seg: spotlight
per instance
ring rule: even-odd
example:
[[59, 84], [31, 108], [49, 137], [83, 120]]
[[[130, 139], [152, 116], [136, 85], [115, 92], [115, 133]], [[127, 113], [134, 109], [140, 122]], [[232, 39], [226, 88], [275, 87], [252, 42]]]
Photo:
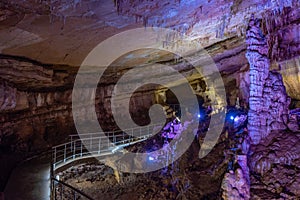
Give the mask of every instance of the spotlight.
[[149, 156], [148, 160], [149, 158], [149, 161], [153, 161], [155, 159], [153, 157]]
[[232, 116], [229, 118], [232, 120], [234, 120], [234, 117]]
[[234, 122], [238, 122], [239, 120], [238, 116], [237, 118], [236, 116], [234, 119]]
[[199, 119], [201, 116], [199, 113], [198, 115], [197, 115]]

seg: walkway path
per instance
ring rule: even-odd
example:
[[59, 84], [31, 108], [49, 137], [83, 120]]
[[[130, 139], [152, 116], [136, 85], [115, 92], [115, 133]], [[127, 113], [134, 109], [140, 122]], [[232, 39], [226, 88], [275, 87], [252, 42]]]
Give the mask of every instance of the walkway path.
[[[51, 156], [54, 158], [54, 164], [53, 169], [56, 169], [74, 161], [90, 157], [99, 156], [110, 155], [124, 147], [144, 140], [152, 136], [155, 129], [157, 129], [156, 125], [152, 125], [141, 128], [130, 129], [130, 133], [134, 134], [137, 137], [130, 137], [125, 140], [125, 132], [121, 131], [121, 135], [118, 135], [118, 131], [114, 132], [109, 132], [108, 135], [103, 138], [109, 137], [114, 142], [114, 146], [112, 143], [102, 139], [102, 137], [94, 137], [100, 134], [86, 134], [87, 138], [75, 139], [75, 141], [73, 136], [70, 142], [53, 147], [52, 151], [52, 155], [37, 157], [18, 166], [13, 172], [4, 190], [5, 200], [50, 200], [50, 168]], [[84, 148], [83, 140], [85, 141], [93, 151], [89, 151]], [[158, 130], [162, 129], [158, 126]], [[122, 141], [118, 139], [122, 137]]]
[[25, 162], [14, 169], [7, 184], [4, 192], [5, 196], [5, 200], [49, 200], [50, 198], [50, 156], [42, 156]]

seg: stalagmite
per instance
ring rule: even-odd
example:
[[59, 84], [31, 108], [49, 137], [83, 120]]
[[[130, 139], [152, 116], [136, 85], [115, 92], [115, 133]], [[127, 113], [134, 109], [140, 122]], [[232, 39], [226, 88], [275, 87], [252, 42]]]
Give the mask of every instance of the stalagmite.
[[250, 136], [252, 140], [252, 142], [256, 144], [259, 143], [262, 135], [267, 132], [266, 121], [263, 117], [264, 113], [261, 113], [263, 106], [262, 98], [263, 94], [263, 87], [267, 78], [270, 64], [267, 55], [268, 52], [266, 40], [262, 33], [260, 29], [260, 22], [254, 19], [253, 14], [250, 20], [248, 29], [247, 34], [247, 41], [248, 47], [246, 56], [249, 62], [250, 66], [250, 93], [249, 104], [250, 110], [248, 115], [249, 119], [248, 121], [249, 125], [248, 127]]
[[290, 99], [288, 97], [282, 80], [282, 76], [277, 72], [273, 71], [269, 72], [270, 66], [270, 62], [268, 55], [269, 50], [268, 48], [267, 41], [260, 28], [260, 19], [255, 19], [253, 15], [250, 20], [247, 32], [247, 37], [246, 41], [248, 45], [246, 56], [250, 65], [250, 95], [249, 99], [248, 128], [250, 137], [253, 144], [259, 144], [261, 140], [269, 135], [274, 130], [282, 130], [286, 128], [285, 124], [286, 124], [288, 112], [288, 107]]

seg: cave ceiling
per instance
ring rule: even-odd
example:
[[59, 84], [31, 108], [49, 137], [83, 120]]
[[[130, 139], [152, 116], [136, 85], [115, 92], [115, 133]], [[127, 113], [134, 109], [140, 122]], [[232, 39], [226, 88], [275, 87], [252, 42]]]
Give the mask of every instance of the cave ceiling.
[[[59, 64], [66, 64], [72, 66], [79, 66], [87, 55], [97, 44], [113, 35], [123, 31], [139, 27], [150, 26], [170, 28], [188, 36], [194, 40], [201, 42], [203, 46], [209, 46], [218, 42], [241, 36], [245, 30], [248, 19], [253, 11], [259, 15], [259, 10], [264, 10], [256, 6], [264, 7], [273, 6], [267, 1], [230, 1], [212, 0], [208, 1], [198, 0], [174, 0], [170, 1], [166, 0], [157, 1], [137, 0], [132, 1], [120, 0], [95, 0], [91, 1], [81, 0], [68, 0], [64, 1], [52, 0], [45, 1], [25, 0], [16, 0], [12, 1], [4, 0], [0, 2], [0, 50], [2, 54], [14, 55], [27, 57], [44, 63]], [[238, 40], [232, 43], [238, 42], [242, 42]]]
[[[272, 49], [271, 55], [272, 61], [280, 58], [282, 63], [290, 59], [296, 64], [286, 66], [276, 63], [272, 65], [274, 69], [296, 67], [296, 76], [293, 82], [288, 82], [289, 75], [284, 75], [285, 83], [289, 89], [291, 95], [297, 93], [299, 75], [297, 75], [299, 70], [298, 60], [292, 60], [300, 54], [299, 23], [300, 15], [298, 1], [265, 0], [261, 1], [255, 0], [250, 1], [242, 0], [162, 0], [158, 1], [140, 0], [67, 0], [63, 1], [55, 0], [1, 0], [0, 5], [0, 54], [5, 55], [24, 57], [41, 63], [53, 65], [55, 69], [73, 70], [69, 68], [78, 68], [91, 50], [104, 40], [119, 33], [136, 28], [149, 27], [155, 27], [170, 28], [177, 31], [183, 35], [188, 36], [190, 40], [198, 42], [204, 47], [213, 58], [222, 74], [229, 75], [241, 70], [247, 70], [247, 61], [244, 55], [246, 50], [245, 37], [248, 22], [251, 14], [264, 19], [265, 23], [264, 31], [274, 34], [274, 31], [282, 30], [277, 39]], [[143, 50], [130, 52], [114, 62], [115, 65], [137, 65], [154, 61], [165, 61], [174, 58], [169, 53], [152, 50]], [[283, 7], [295, 7], [290, 11], [284, 11]], [[287, 46], [292, 48], [288, 51], [289, 57], [284, 53]], [[9, 80], [2, 72], [1, 78]], [[299, 36], [293, 38], [295, 34]], [[298, 99], [298, 95], [293, 96]], [[152, 56], [145, 56], [147, 54]]]

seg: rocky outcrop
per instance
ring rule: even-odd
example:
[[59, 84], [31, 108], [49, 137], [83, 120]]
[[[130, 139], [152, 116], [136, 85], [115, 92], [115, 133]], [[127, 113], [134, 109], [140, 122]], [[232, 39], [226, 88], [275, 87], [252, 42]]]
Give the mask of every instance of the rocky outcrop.
[[16, 89], [10, 86], [9, 85], [6, 81], [1, 80], [0, 87], [0, 110], [5, 110], [14, 109], [16, 106], [16, 96], [17, 94]]
[[244, 173], [239, 167], [235, 172], [233, 171], [228, 172], [230, 173], [226, 173], [223, 180], [221, 189], [225, 192], [222, 193], [222, 197], [223, 199], [234, 200], [240, 200], [238, 199], [249, 200], [250, 198], [250, 185], [247, 181], [246, 176], [245, 178]]
[[295, 108], [297, 109], [290, 110], [289, 117], [288, 126], [289, 130], [293, 131], [294, 132], [299, 131], [300, 129], [300, 108]]
[[300, 28], [298, 23], [300, 17], [299, 13], [300, 9], [299, 6], [293, 5], [295, 6], [288, 6], [280, 9], [280, 7], [274, 8], [273, 10], [269, 10], [264, 13], [262, 17], [263, 23], [264, 24], [263, 29], [264, 33], [268, 36], [267, 39], [269, 47], [269, 58], [273, 61], [283, 61], [291, 59], [299, 56], [300, 52], [300, 41], [299, 30]]
[[[298, 148], [298, 133], [292, 133], [299, 129], [296, 115], [297, 111], [293, 112], [289, 112], [289, 107], [291, 100], [287, 94], [282, 76], [278, 71], [282, 70], [283, 74], [286, 74], [286, 67], [288, 63], [279, 62], [279, 66], [283, 66], [284, 70], [276, 67], [272, 66], [274, 70], [268, 71], [271, 67], [270, 57], [272, 61], [279, 61], [285, 57], [293, 57], [296, 55], [287, 52], [287, 48], [282, 48], [278, 47], [278, 41], [284, 46], [283, 43], [290, 43], [286, 37], [285, 42], [280, 40], [274, 41], [274, 38], [282, 37], [282, 30], [289, 31], [291, 27], [284, 29], [281, 28], [286, 24], [285, 20], [290, 17], [292, 18], [296, 15], [290, 15], [285, 12], [289, 9], [287, 8], [282, 11], [277, 10], [275, 13], [284, 13], [285, 18], [277, 21], [271, 20], [272, 24], [268, 19], [273, 15], [268, 16], [266, 22], [268, 38], [265, 38], [260, 28], [261, 26], [258, 20], [253, 17], [249, 23], [249, 29], [247, 32], [247, 38], [248, 48], [246, 56], [250, 64], [250, 88], [248, 129], [252, 144], [249, 153], [249, 166], [251, 173], [251, 197], [257, 199], [271, 199], [275, 198], [292, 199], [299, 197], [299, 193], [294, 188], [299, 186], [299, 176], [289, 176], [289, 174], [297, 174], [298, 169], [297, 164], [299, 155]], [[290, 35], [290, 41], [295, 41], [295, 35]], [[293, 51], [298, 52], [294, 45]], [[278, 25], [275, 29], [274, 23]], [[293, 131], [287, 131], [289, 129]]]
[[253, 198], [268, 199], [278, 198], [289, 199], [297, 199], [300, 195], [299, 190], [300, 178], [299, 174], [300, 148], [299, 143], [300, 138], [299, 132], [294, 133], [283, 131], [276, 131], [276, 138], [270, 135], [261, 142], [261, 144], [250, 147], [252, 153], [249, 160], [251, 173], [251, 191], [253, 195]]
[[26, 59], [1, 55], [0, 62], [1, 67], [0, 72], [1, 77], [0, 86], [1, 91], [0, 106], [1, 115], [0, 120], [0, 143], [3, 151], [22, 152], [28, 152], [44, 150], [51, 146], [64, 140], [71, 133], [76, 131], [72, 122], [71, 105], [71, 89], [70, 84], [74, 78], [74, 73], [70, 72], [73, 70], [56, 70], [54, 66], [46, 65]]

